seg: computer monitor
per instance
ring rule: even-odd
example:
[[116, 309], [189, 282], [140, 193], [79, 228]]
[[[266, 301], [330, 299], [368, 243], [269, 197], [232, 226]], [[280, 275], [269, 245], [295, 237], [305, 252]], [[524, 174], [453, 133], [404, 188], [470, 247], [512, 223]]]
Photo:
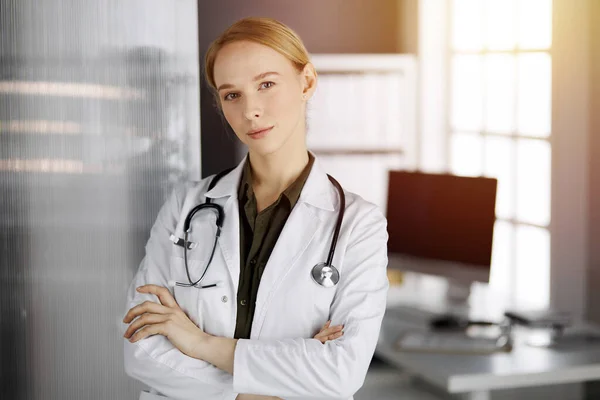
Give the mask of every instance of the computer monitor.
[[446, 277], [454, 285], [470, 286], [473, 281], [488, 282], [490, 273], [497, 184], [497, 179], [484, 177], [465, 177], [446, 174], [438, 174], [404, 171], [390, 171], [387, 204], [389, 267], [396, 269]]

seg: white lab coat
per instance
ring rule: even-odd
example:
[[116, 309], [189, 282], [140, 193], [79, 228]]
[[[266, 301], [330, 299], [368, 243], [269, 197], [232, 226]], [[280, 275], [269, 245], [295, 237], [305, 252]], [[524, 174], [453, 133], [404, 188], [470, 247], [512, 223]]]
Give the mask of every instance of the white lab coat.
[[[350, 399], [362, 385], [377, 342], [385, 308], [388, 285], [387, 274], [387, 222], [378, 208], [355, 194], [346, 191], [346, 207], [333, 262], [340, 272], [340, 282], [330, 289], [318, 285], [311, 279], [311, 269], [318, 263], [326, 261], [340, 205], [337, 191], [316, 159], [312, 169], [264, 270], [258, 292], [250, 339], [240, 339], [235, 350], [233, 375], [218, 369], [210, 364], [184, 355], [164, 336], [156, 335], [134, 343], [124, 340], [125, 369], [128, 375], [149, 385], [154, 391], [171, 398], [188, 400], [221, 399], [234, 400], [238, 393], [262, 394], [295, 399]], [[222, 178], [214, 188], [206, 193], [211, 177], [177, 188], [161, 209], [146, 247], [146, 254], [128, 290], [126, 310], [148, 299], [156, 301], [156, 296], [137, 293], [134, 288], [146, 284], [168, 285], [169, 280], [188, 282], [182, 257], [183, 249], [168, 240], [171, 233], [181, 238], [183, 222], [190, 209], [205, 201], [205, 194], [224, 208], [225, 219], [218, 245], [203, 284], [221, 282], [221, 287], [202, 289], [179, 287], [171, 288], [178, 303], [194, 322], [208, 334], [233, 338], [236, 322], [237, 294], [240, 266], [239, 251], [239, 217], [237, 191], [243, 168], [244, 159], [234, 170]], [[212, 248], [215, 232], [215, 212], [204, 210], [196, 214], [191, 225], [190, 241], [198, 242], [198, 247], [188, 252], [191, 279], [198, 279]], [[344, 336], [324, 344], [312, 338], [330, 318], [333, 325], [345, 324]]]

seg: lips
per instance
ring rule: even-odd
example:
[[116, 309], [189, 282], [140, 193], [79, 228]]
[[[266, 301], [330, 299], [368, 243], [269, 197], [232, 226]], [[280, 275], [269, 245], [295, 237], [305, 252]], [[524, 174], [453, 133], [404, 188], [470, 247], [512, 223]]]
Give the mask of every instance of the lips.
[[261, 128], [255, 129], [247, 133], [250, 135], [252, 135], [260, 133], [271, 129], [273, 127], [264, 127], [266, 128]]
[[271, 130], [273, 127], [272, 125], [271, 127], [255, 129], [249, 132], [248, 133], [248, 134], [251, 138], [256, 139], [266, 136]]

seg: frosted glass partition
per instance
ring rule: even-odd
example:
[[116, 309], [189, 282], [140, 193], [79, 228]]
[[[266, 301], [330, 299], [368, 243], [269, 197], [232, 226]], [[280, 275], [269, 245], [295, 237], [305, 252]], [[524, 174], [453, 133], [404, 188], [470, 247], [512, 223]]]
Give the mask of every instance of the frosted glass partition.
[[140, 386], [124, 375], [121, 338], [117, 327], [122, 318], [126, 288], [141, 260], [152, 223], [172, 184], [182, 179], [199, 177], [199, 102], [197, 18], [196, 1], [121, 0], [1, 0], [0, 9], [0, 400], [138, 399]]

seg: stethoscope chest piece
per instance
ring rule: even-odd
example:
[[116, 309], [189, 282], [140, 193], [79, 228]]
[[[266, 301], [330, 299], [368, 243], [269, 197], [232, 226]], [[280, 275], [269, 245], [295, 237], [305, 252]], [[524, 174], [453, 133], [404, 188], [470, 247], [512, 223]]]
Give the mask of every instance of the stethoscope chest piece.
[[334, 287], [339, 282], [340, 276], [338, 270], [332, 265], [327, 265], [327, 263], [320, 263], [315, 265], [312, 269], [311, 274], [312, 279], [318, 284], [322, 286], [327, 288]]

